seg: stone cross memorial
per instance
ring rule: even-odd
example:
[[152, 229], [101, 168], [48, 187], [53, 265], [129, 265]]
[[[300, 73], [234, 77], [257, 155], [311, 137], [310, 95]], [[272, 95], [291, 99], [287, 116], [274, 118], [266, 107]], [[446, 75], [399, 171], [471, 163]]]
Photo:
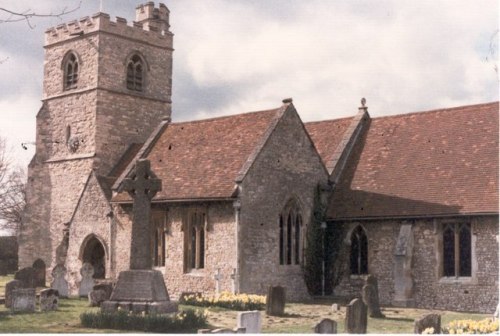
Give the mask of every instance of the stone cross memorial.
[[151, 170], [149, 160], [139, 159], [136, 163], [134, 172], [132, 176], [123, 180], [119, 187], [118, 192], [127, 191], [133, 199], [133, 216], [131, 237], [130, 270], [121, 272], [116, 285], [109, 300], [102, 303], [100, 308], [104, 311], [113, 311], [125, 308], [135, 313], [143, 312], [150, 313], [168, 313], [177, 311], [178, 307], [177, 303], [170, 301], [162, 273], [156, 270], [152, 270], [152, 256], [151, 241], [152, 231], [150, 219], [151, 215], [151, 201], [155, 194], [161, 190], [161, 182]]

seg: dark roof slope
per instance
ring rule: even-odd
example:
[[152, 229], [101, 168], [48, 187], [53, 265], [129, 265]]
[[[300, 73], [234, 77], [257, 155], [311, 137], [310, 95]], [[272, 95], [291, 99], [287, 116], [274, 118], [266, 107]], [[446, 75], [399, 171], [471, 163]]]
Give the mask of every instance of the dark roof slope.
[[335, 190], [328, 211], [328, 217], [332, 219], [349, 218], [414, 216], [480, 213], [498, 213], [499, 147], [498, 140], [499, 106], [496, 102], [492, 103], [378, 118], [372, 119], [368, 130], [353, 149], [353, 153]]
[[315, 122], [309, 122], [304, 124], [322, 160], [325, 167], [332, 158], [336, 148], [340, 143], [346, 131], [350, 125], [353, 117]]
[[[162, 179], [162, 190], [155, 196], [155, 200], [216, 199], [232, 198], [235, 186], [235, 180], [245, 163], [252, 155], [265, 136], [267, 131], [279, 117], [281, 108], [271, 110], [196, 121], [169, 124], [162, 132], [146, 156], [151, 162], [151, 168], [158, 178]], [[114, 196], [112, 201], [128, 201], [129, 197], [125, 192]]]

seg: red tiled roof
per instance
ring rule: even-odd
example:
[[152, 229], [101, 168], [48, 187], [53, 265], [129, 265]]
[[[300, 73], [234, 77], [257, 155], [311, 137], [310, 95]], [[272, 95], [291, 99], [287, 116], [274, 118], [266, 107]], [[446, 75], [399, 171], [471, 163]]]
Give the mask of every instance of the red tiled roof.
[[[235, 180], [243, 166], [265, 136], [267, 130], [280, 115], [281, 108], [271, 110], [242, 114], [204, 120], [169, 124], [161, 133], [146, 157], [151, 161], [151, 169], [162, 181], [162, 190], [155, 196], [155, 200], [212, 199], [231, 198], [234, 191]], [[113, 197], [113, 201], [128, 201], [129, 197], [125, 192]]]
[[339, 119], [315, 122], [309, 122], [304, 124], [318, 152], [322, 159], [324, 165], [326, 166], [331, 159], [337, 147], [341, 141], [345, 132], [350, 125], [353, 117]]
[[486, 213], [498, 213], [499, 205], [498, 191], [499, 187], [499, 104], [491, 103], [372, 119], [369, 128], [354, 149], [331, 199], [328, 215], [330, 219], [373, 217], [386, 217]]

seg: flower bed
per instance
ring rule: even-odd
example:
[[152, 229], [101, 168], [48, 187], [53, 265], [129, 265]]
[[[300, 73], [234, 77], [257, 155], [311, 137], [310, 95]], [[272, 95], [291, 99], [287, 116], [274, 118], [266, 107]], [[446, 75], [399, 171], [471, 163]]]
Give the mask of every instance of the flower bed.
[[496, 332], [498, 333], [499, 329], [499, 322], [491, 319], [485, 319], [483, 320], [461, 320], [451, 321], [448, 326], [443, 328], [442, 331], [443, 334], [488, 334]]
[[247, 310], [264, 310], [266, 302], [266, 297], [264, 296], [248, 294], [234, 294], [227, 292], [223, 292], [218, 295], [189, 294], [182, 296], [180, 303], [183, 304], [196, 306], [209, 307], [217, 306], [234, 310], [244, 311]]
[[190, 309], [172, 315], [148, 314], [136, 315], [123, 311], [119, 311], [112, 313], [106, 313], [101, 311], [97, 312], [88, 312], [80, 314], [80, 319], [82, 326], [89, 328], [128, 330], [136, 330], [149, 332], [162, 333], [196, 332], [197, 329], [207, 326], [207, 317], [206, 313]]

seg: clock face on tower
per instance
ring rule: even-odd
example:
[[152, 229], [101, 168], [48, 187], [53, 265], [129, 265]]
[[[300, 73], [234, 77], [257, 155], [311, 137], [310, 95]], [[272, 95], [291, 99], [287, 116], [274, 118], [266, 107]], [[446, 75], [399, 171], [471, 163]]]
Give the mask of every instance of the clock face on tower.
[[79, 137], [75, 136], [74, 136], [70, 138], [67, 143], [68, 149], [71, 151], [69, 152], [75, 153], [78, 149], [80, 144], [80, 140]]

